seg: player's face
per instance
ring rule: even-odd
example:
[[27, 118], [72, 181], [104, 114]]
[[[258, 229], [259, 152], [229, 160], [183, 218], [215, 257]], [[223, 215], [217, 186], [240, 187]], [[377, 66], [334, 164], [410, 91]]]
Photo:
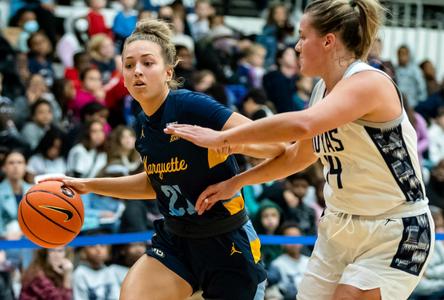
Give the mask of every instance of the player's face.
[[125, 85], [130, 93], [137, 101], [142, 102], [147, 100], [156, 99], [159, 95], [163, 95], [165, 91], [168, 87], [167, 83], [172, 77], [172, 68], [166, 66], [160, 45], [150, 41], [142, 40], [138, 40], [126, 45], [123, 55], [123, 73]]
[[299, 32], [301, 37], [295, 47], [295, 49], [299, 54], [301, 73], [307, 76], [312, 76], [319, 75], [320, 72], [325, 63], [326, 58], [323, 54], [323, 40], [322, 38], [311, 24], [311, 16], [305, 13], [301, 19]]

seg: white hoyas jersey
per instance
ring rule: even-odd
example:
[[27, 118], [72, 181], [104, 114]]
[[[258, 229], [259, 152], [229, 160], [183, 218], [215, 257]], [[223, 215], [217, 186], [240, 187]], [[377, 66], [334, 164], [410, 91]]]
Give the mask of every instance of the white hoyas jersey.
[[[412, 212], [418, 212], [418, 209], [427, 207], [427, 201], [417, 156], [417, 138], [415, 130], [409, 121], [404, 110], [402, 115], [392, 121], [383, 123], [375, 123], [362, 120], [357, 120], [314, 137], [313, 142], [313, 150], [323, 163], [326, 182], [324, 189], [325, 200], [328, 208], [333, 210], [350, 214], [371, 216]], [[360, 61], [352, 64], [344, 74], [344, 79], [356, 73], [370, 70], [384, 73]], [[325, 94], [325, 83], [321, 80], [315, 87], [309, 105], [315, 105], [323, 99]]]

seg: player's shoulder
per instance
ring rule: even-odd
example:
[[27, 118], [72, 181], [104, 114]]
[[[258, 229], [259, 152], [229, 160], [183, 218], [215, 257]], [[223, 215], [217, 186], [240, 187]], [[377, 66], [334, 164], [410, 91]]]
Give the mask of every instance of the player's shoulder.
[[177, 102], [184, 102], [203, 101], [211, 101], [214, 99], [208, 95], [198, 92], [192, 91], [185, 89], [179, 89], [177, 90], [171, 90], [169, 96], [168, 95], [170, 101]]

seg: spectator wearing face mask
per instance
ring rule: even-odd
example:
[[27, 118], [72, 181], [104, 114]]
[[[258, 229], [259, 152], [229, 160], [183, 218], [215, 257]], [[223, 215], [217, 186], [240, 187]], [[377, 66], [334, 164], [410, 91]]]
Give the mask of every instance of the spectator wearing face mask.
[[18, 21], [18, 25], [22, 30], [19, 35], [16, 47], [18, 51], [26, 53], [29, 49], [27, 42], [32, 33], [39, 31], [39, 26], [36, 15], [33, 11], [29, 10], [23, 10], [20, 16]]

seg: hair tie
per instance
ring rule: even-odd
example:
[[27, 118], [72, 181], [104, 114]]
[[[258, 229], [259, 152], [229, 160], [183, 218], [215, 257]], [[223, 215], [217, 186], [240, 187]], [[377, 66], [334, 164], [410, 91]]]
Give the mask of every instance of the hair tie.
[[356, 1], [357, 0], [350, 0], [349, 3], [352, 8], [355, 8], [357, 4]]

